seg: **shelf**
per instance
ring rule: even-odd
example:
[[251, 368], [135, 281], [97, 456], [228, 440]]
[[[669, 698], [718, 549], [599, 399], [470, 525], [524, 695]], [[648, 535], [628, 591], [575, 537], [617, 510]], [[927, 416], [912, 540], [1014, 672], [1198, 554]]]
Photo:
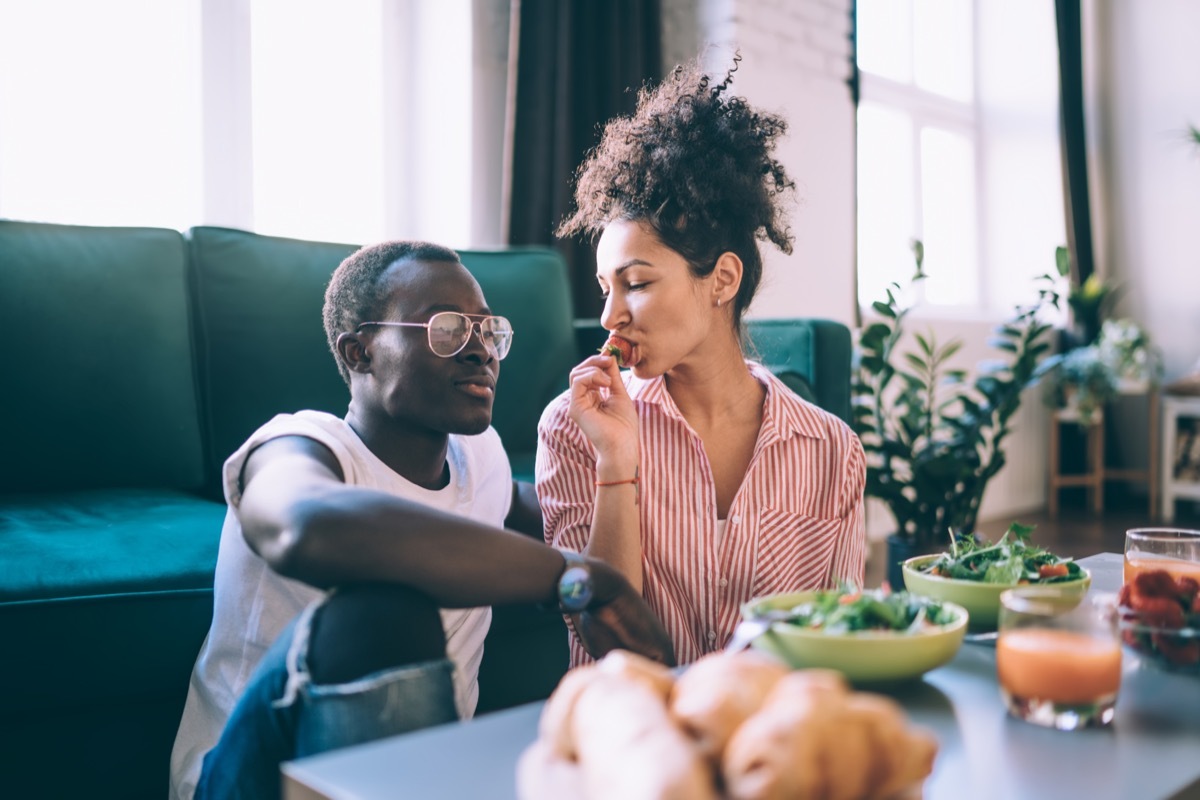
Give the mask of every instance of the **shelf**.
[[[1048, 511], [1051, 518], [1058, 515], [1059, 489], [1070, 487], [1084, 487], [1088, 489], [1091, 508], [1097, 515], [1104, 510], [1104, 490], [1106, 481], [1129, 481], [1146, 483], [1148, 492], [1150, 517], [1154, 517], [1158, 509], [1159, 458], [1158, 449], [1159, 438], [1158, 431], [1159, 405], [1158, 393], [1152, 386], [1123, 386], [1122, 396], [1146, 396], [1148, 434], [1147, 441], [1148, 457], [1146, 469], [1105, 469], [1105, 429], [1103, 409], [1097, 410], [1085, 426], [1074, 409], [1056, 409], [1052, 415], [1050, 430], [1050, 450]], [[1064, 423], [1078, 425], [1086, 436], [1085, 473], [1061, 474], [1061, 427]], [[1200, 401], [1196, 404], [1197, 416], [1200, 416]]]
[[1174, 518], [1175, 502], [1179, 498], [1200, 500], [1200, 481], [1180, 481], [1175, 478], [1175, 463], [1180, 419], [1200, 419], [1200, 397], [1168, 396], [1163, 397], [1163, 441], [1161, 470], [1163, 477], [1162, 500], [1162, 519], [1168, 523]]

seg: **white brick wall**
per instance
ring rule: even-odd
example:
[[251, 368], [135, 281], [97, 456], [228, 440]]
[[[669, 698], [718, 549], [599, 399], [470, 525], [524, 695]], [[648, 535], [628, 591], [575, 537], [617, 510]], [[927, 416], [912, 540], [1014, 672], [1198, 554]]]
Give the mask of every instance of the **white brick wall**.
[[850, 73], [850, 0], [664, 0], [664, 55], [667, 67], [701, 53], [707, 70], [720, 75], [729, 68], [733, 51], [740, 50], [743, 60], [732, 88], [757, 106], [782, 114], [789, 121], [789, 133], [777, 152], [797, 185], [797, 204], [790, 216], [796, 251], [788, 257], [768, 245], [763, 248], [766, 264], [765, 282], [750, 315], [759, 317], [820, 316], [853, 323], [855, 306], [854, 111], [846, 81]]

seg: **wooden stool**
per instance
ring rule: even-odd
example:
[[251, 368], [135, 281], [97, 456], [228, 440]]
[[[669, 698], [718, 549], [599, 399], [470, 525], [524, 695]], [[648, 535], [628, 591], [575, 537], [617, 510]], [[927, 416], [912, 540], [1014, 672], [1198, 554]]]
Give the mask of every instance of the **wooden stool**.
[[1158, 496], [1160, 471], [1159, 442], [1159, 396], [1156, 388], [1145, 386], [1139, 387], [1122, 387], [1118, 396], [1142, 396], [1146, 397], [1148, 432], [1147, 439], [1148, 459], [1146, 469], [1107, 469], [1105, 463], [1105, 428], [1103, 411], [1095, 413], [1087, 428], [1087, 450], [1085, 459], [1088, 469], [1084, 473], [1065, 475], [1060, 473], [1060, 426], [1064, 423], [1083, 425], [1075, 409], [1056, 409], [1052, 414], [1050, 437], [1049, 489], [1048, 510], [1052, 518], [1058, 514], [1058, 490], [1063, 487], [1083, 486], [1088, 488], [1092, 509], [1096, 514], [1104, 512], [1104, 483], [1110, 480], [1146, 482], [1149, 499], [1149, 518], [1156, 519], [1159, 512]]
[[1096, 412], [1087, 426], [1087, 451], [1085, 460], [1089, 470], [1078, 474], [1061, 474], [1060, 469], [1060, 426], [1065, 423], [1083, 424], [1075, 409], [1055, 409], [1052, 414], [1050, 430], [1050, 454], [1048, 511], [1052, 518], [1057, 516], [1059, 488], [1083, 486], [1088, 488], [1092, 509], [1096, 513], [1103, 512], [1104, 472], [1104, 422], [1102, 412]]

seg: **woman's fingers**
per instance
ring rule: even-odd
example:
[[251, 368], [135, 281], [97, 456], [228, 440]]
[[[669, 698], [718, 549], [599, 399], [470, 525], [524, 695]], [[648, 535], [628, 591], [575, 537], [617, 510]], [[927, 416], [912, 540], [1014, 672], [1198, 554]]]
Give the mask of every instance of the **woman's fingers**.
[[593, 369], [582, 369], [578, 368], [571, 373], [570, 380], [573, 395], [578, 396], [584, 393], [598, 390], [604, 388], [611, 388], [612, 380], [610, 376], [601, 370]]
[[613, 397], [622, 398], [628, 398], [628, 394], [623, 380], [622, 380], [617, 362], [615, 358], [605, 356], [604, 359], [607, 363], [604, 367], [606, 373], [610, 380], [610, 389]]

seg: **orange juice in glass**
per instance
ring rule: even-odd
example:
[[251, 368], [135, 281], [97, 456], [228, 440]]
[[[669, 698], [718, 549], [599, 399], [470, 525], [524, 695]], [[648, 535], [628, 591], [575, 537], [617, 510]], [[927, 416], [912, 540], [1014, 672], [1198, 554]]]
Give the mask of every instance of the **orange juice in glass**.
[[1188, 575], [1200, 582], [1200, 531], [1174, 528], [1140, 528], [1128, 530], [1126, 534], [1124, 558], [1124, 580], [1127, 584], [1140, 572], [1159, 569], [1165, 570], [1177, 579]]
[[1121, 651], [1111, 595], [1085, 597], [1050, 586], [1032, 586], [1008, 590], [1001, 594], [996, 657], [998, 681], [1009, 714], [1031, 723], [1066, 730], [1107, 725], [1113, 720], [1121, 676]]

